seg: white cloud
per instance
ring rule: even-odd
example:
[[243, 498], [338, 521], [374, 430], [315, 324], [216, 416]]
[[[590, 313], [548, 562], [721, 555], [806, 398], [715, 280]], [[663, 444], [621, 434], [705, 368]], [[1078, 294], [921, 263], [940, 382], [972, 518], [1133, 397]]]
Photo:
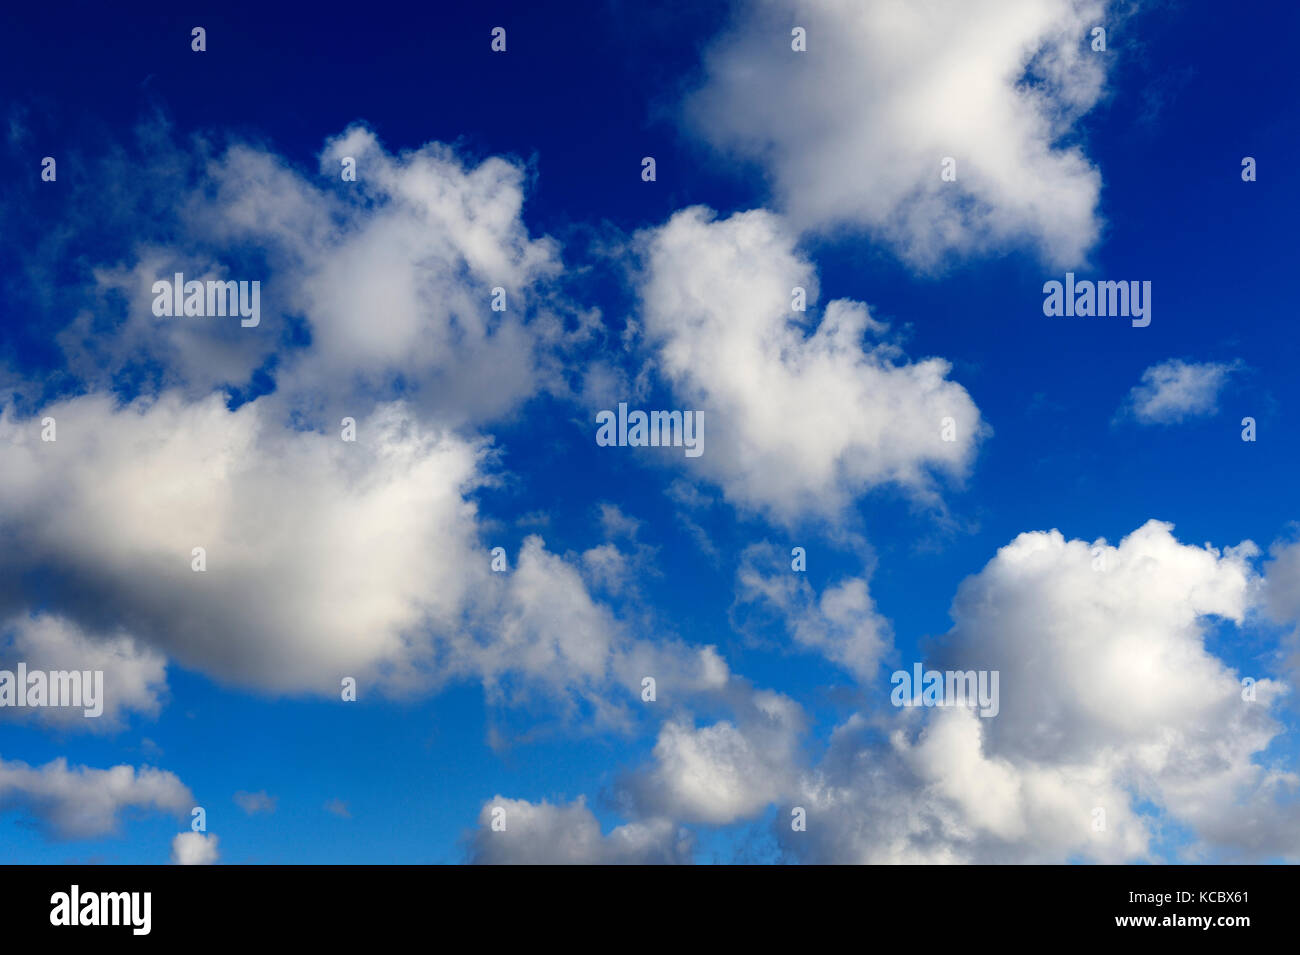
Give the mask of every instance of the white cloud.
[[775, 610], [787, 631], [797, 644], [819, 653], [865, 683], [875, 675], [881, 660], [892, 648], [892, 629], [888, 620], [878, 613], [864, 578], [847, 578], [825, 588], [819, 596], [808, 583], [805, 574], [791, 571], [789, 557], [770, 544], [751, 545], [743, 554], [737, 573], [737, 603]]
[[[577, 568], [547, 550], [541, 537], [529, 536], [506, 574], [494, 574], [470, 493], [489, 478], [487, 444], [423, 426], [400, 404], [383, 405], [357, 423], [357, 440], [285, 427], [272, 405], [260, 399], [230, 411], [218, 395], [194, 402], [168, 392], [120, 408], [106, 395], [71, 398], [42, 409], [58, 421], [58, 441], [41, 442], [39, 420], [0, 410], [0, 439], [7, 465], [0, 475], [0, 532], [16, 544], [0, 555], [0, 613], [29, 613], [26, 576], [38, 567], [46, 577], [45, 597], [63, 619], [95, 641], [129, 623], [142, 655], [137, 667], [160, 666], [157, 650], [221, 680], [269, 691], [336, 696], [343, 676], [357, 678], [361, 692], [413, 693], [439, 688], [451, 680], [482, 680], [493, 702], [519, 703], [541, 693], [563, 717], [591, 716], [596, 725], [628, 725], [644, 675], [656, 675], [678, 694], [710, 693], [727, 684], [727, 668], [714, 652], [669, 640], [643, 641], [607, 605], [594, 600]], [[194, 547], [206, 548], [206, 572], [192, 571]]]
[[166, 657], [121, 630], [103, 636], [89, 634], [68, 618], [42, 613], [31, 615], [23, 613], [0, 622], [0, 669], [13, 670], [19, 661], [26, 663], [28, 671], [39, 670], [103, 671], [102, 712], [98, 717], [86, 718], [84, 707], [49, 707], [0, 710], [0, 717], [38, 720], [61, 729], [100, 732], [119, 730], [131, 712], [153, 717], [158, 714], [166, 688]]
[[[800, 230], [859, 226], [918, 266], [933, 267], [946, 257], [1031, 242], [1054, 265], [1079, 265], [1098, 235], [1099, 174], [1079, 146], [1068, 142], [1076, 120], [1101, 99], [1107, 67], [1118, 52], [1090, 50], [1090, 29], [1103, 24], [1114, 33], [1119, 16], [1106, 16], [1103, 0], [954, 0], [920, 4], [907, 0], [782, 0], [744, 7], [736, 25], [705, 55], [706, 83], [686, 102], [687, 121], [713, 145], [759, 162], [768, 171], [778, 206]], [[807, 30], [807, 52], [791, 51], [791, 29], [797, 25]], [[941, 181], [941, 159], [956, 159], [957, 181]]]
[[[787, 799], [807, 812], [807, 831], [791, 832], [788, 819], [779, 816], [778, 839], [793, 858], [819, 863], [914, 864], [1064, 862], [1077, 857], [1115, 863], [1143, 856], [1150, 836], [1131, 811], [1128, 794], [1102, 770], [1084, 766], [1038, 767], [987, 756], [981, 749], [981, 723], [972, 710], [955, 708], [930, 710], [924, 719], [913, 710], [887, 724], [903, 720], [908, 728], [892, 728], [855, 716], [836, 730], [826, 757]], [[1106, 809], [1106, 831], [1094, 832], [1092, 810], [1099, 805]]]
[[[475, 163], [438, 144], [391, 155], [361, 126], [325, 144], [319, 176], [305, 175], [266, 149], [236, 143], [222, 152], [199, 139], [178, 146], [169, 128], [146, 125], [148, 176], [114, 156], [99, 177], [117, 185], [116, 202], [86, 208], [153, 224], [96, 273], [79, 318], [59, 338], [88, 394], [39, 407], [0, 402], [0, 439], [7, 465], [0, 477], [0, 529], [18, 545], [0, 554], [0, 617], [33, 613], [25, 575], [45, 573], [52, 612], [96, 647], [126, 630], [150, 665], [169, 658], [228, 683], [270, 691], [333, 696], [344, 676], [358, 679], [362, 694], [422, 692], [454, 680], [480, 680], [494, 702], [518, 703], [544, 695], [549, 711], [602, 726], [631, 724], [643, 676], [654, 674], [675, 696], [716, 692], [731, 678], [714, 649], [638, 639], [633, 625], [593, 598], [583, 576], [621, 595], [644, 567], [647, 548], [593, 549], [569, 562], [548, 552], [540, 537], [528, 539], [505, 575], [491, 574], [473, 493], [498, 479], [493, 441], [470, 430], [548, 388], [567, 391], [560, 367], [566, 346], [590, 339], [599, 313], [573, 310], [552, 291], [561, 267], [555, 242], [530, 236], [521, 218], [526, 170], [498, 157]], [[154, 317], [151, 282], [177, 271], [189, 278], [261, 279], [262, 323], [242, 329], [237, 320]], [[242, 385], [265, 364], [275, 390], [230, 409], [222, 384]], [[610, 506], [600, 513], [607, 534], [632, 539], [637, 524]], [[138, 384], [142, 396], [125, 407], [94, 388], [125, 380]], [[40, 442], [38, 421], [48, 415], [58, 420], [58, 442]], [[357, 159], [357, 182], [339, 180], [342, 157]], [[356, 443], [338, 438], [343, 415], [357, 421]], [[194, 547], [206, 548], [206, 573], [189, 568]], [[496, 286], [505, 289], [506, 312], [489, 307]]]
[[[1208, 633], [1220, 620], [1243, 625], [1257, 594], [1253, 544], [1218, 550], [1181, 544], [1168, 525], [1151, 520], [1115, 545], [1065, 539], [1058, 531], [1022, 533], [960, 587], [952, 609], [954, 628], [938, 642], [926, 668], [996, 670], [1000, 677], [1000, 713], [981, 719], [974, 708], [868, 708], [834, 730], [825, 754], [813, 768], [804, 768], [803, 717], [795, 704], [775, 694], [755, 693], [749, 703], [732, 693], [737, 718], [698, 728], [678, 717], [663, 725], [650, 763], [622, 781], [625, 802], [645, 818], [727, 825], [777, 804], [775, 837], [789, 857], [811, 862], [1028, 863], [1159, 861], [1172, 857], [1159, 838], [1166, 825], [1185, 827], [1194, 835], [1190, 847], [1172, 850], [1175, 861], [1300, 858], [1300, 778], [1264, 754], [1283, 729], [1274, 714], [1287, 685], [1270, 678], [1257, 678], [1249, 700], [1237, 673], [1205, 647]], [[792, 831], [789, 812], [799, 806], [807, 812], [807, 831]]]
[[68, 765], [66, 759], [60, 758], [39, 767], [33, 767], [21, 761], [0, 761], [0, 810], [18, 809], [35, 818], [46, 832], [56, 838], [72, 839], [101, 837], [116, 831], [122, 811], [137, 809], [183, 815], [193, 804], [193, 795], [173, 773], [150, 767], [134, 768], [125, 764], [103, 769]]
[[[0, 557], [0, 599], [11, 606], [24, 601], [23, 573], [38, 566], [50, 573], [49, 596], [64, 615], [93, 632], [131, 623], [134, 635], [189, 666], [246, 685], [292, 691], [337, 692], [342, 676], [377, 680], [380, 663], [415, 665], [428, 648], [412, 638], [418, 630], [455, 618], [479, 563], [473, 509], [461, 494], [478, 479], [479, 445], [418, 427], [399, 406], [387, 406], [359, 423], [356, 443], [342, 442], [337, 435], [284, 429], [259, 400], [229, 412], [218, 395], [190, 404], [171, 392], [118, 409], [108, 396], [91, 395], [58, 402], [43, 411], [58, 420], [58, 441], [41, 442], [37, 421], [0, 413], [0, 440], [5, 446], [6, 467], [0, 477], [0, 527], [16, 545]], [[207, 572], [192, 571], [194, 547], [206, 548]]]
[[662, 726], [653, 752], [654, 764], [629, 777], [624, 788], [642, 814], [722, 825], [757, 814], [793, 786], [797, 744], [806, 724], [801, 708], [792, 700], [774, 692], [760, 691], [739, 707], [740, 724], [724, 720], [698, 729], [686, 721], [672, 720]]
[[[672, 864], [689, 862], [693, 845], [689, 834], [666, 820], [656, 819], [625, 824], [602, 835], [599, 822], [581, 797], [568, 805], [555, 805], [545, 801], [537, 803], [497, 797], [484, 804], [479, 817], [479, 827], [472, 836], [469, 853], [470, 861], [482, 864]], [[505, 830], [496, 832], [492, 829], [494, 808], [504, 810]]]
[[[206, 143], [172, 144], [170, 130], [156, 130], [163, 154], [149, 159], [158, 169], [107, 168], [123, 196], [145, 180], [166, 193], [166, 216], [141, 234], [128, 260], [94, 269], [95, 282], [75, 320], [57, 336], [76, 374], [98, 384], [115, 375], [137, 379], [147, 391], [182, 388], [192, 400], [226, 384], [245, 388], [259, 368], [267, 368], [276, 383], [275, 398], [312, 423], [335, 424], [343, 415], [367, 416], [376, 402], [399, 396], [420, 413], [455, 425], [505, 414], [549, 383], [563, 391], [550, 350], [567, 337], [546, 284], [561, 272], [557, 245], [548, 238], [531, 238], [522, 220], [525, 170], [496, 156], [475, 165], [440, 143], [390, 156], [368, 129], [355, 126], [327, 142], [321, 156], [322, 179], [302, 174], [273, 152], [238, 143], [203, 163]], [[249, 329], [228, 318], [155, 318], [152, 284], [179, 271], [188, 279], [261, 281], [261, 323]], [[340, 182], [340, 158], [357, 159], [357, 182]], [[492, 310], [492, 289], [505, 289], [506, 311]], [[162, 175], [173, 167], [193, 170], [185, 176]]]
[[1211, 617], [1243, 622], [1255, 578], [1247, 560], [1257, 553], [1252, 543], [1221, 551], [1184, 545], [1173, 536], [1171, 525], [1151, 520], [1115, 545], [1066, 539], [1057, 531], [1020, 534], [980, 572], [962, 583], [952, 607], [955, 623], [936, 665], [1000, 670], [1003, 701], [999, 716], [988, 724], [994, 750], [1038, 759], [1061, 758], [1180, 733], [1194, 736], [1264, 712], [1265, 707], [1242, 707], [1236, 678], [1203, 644]]
[[1174, 358], [1145, 369], [1142, 375], [1141, 382], [1130, 391], [1125, 406], [1141, 424], [1167, 424], [1180, 422], [1188, 418], [1215, 414], [1218, 410], [1218, 398], [1230, 375], [1239, 368], [1240, 363], [1189, 363]]
[[172, 841], [172, 860], [175, 865], [211, 865], [218, 861], [218, 839], [216, 835], [190, 831], [177, 834]]
[[[1112, 862], [1152, 857], [1156, 823], [1140, 809], [1143, 800], [1196, 834], [1195, 851], [1247, 858], [1300, 855], [1298, 777], [1271, 767], [1261, 754], [1282, 729], [1271, 714], [1285, 687], [1270, 678], [1257, 681], [1255, 701], [1244, 700], [1238, 675], [1205, 648], [1207, 630], [1216, 618], [1242, 623], [1254, 593], [1253, 544], [1220, 551], [1180, 544], [1167, 525], [1152, 520], [1115, 546], [1066, 539], [1056, 531], [1021, 534], [960, 588], [952, 610], [955, 623], [928, 667], [999, 670], [1001, 709], [995, 718], [981, 719], [968, 709], [905, 710], [875, 721], [856, 716], [837, 731], [826, 758], [791, 797], [809, 808], [809, 832], [780, 835], [788, 852], [817, 861], [1061, 862], [1076, 858]], [[1106, 829], [1093, 830], [1095, 808], [1105, 810]]]
[[611, 593], [619, 593], [628, 585], [631, 572], [627, 556], [614, 545], [606, 543], [583, 552], [582, 559], [585, 573], [592, 582]]
[[[493, 605], [492, 639], [475, 647], [475, 663], [492, 700], [513, 701], [521, 689], [526, 693], [545, 692], [556, 711], [570, 718], [591, 718], [596, 725], [626, 729], [635, 717], [628, 706], [639, 706], [643, 677], [654, 676], [660, 692], [678, 700], [720, 693], [732, 679], [728, 668], [713, 646], [695, 647], [670, 638], [642, 639], [632, 635], [630, 623], [617, 617], [609, 606], [593, 599], [577, 568], [547, 550], [541, 537], [532, 535], [525, 539], [514, 570], [502, 581], [496, 576], [503, 589]], [[520, 689], [508, 677], [519, 672], [530, 674], [530, 682]]]
[[[933, 495], [933, 472], [962, 476], [986, 427], [965, 388], [946, 379], [951, 366], [938, 357], [908, 364], [897, 347], [879, 339], [887, 331], [860, 302], [830, 301], [814, 330], [801, 328], [799, 314], [791, 311], [791, 288], [802, 285], [815, 301], [816, 287], [812, 266], [794, 252], [794, 240], [776, 216], [756, 210], [715, 222], [707, 210], [697, 207], [682, 211], [645, 237], [648, 259], [642, 289], [646, 338], [682, 407], [704, 411], [706, 450], [688, 465], [719, 485], [733, 504], [761, 511], [785, 523], [807, 513], [834, 515], [872, 487], [894, 482], [919, 496]], [[943, 441], [943, 420], [952, 417], [954, 441]], [[878, 341], [864, 348], [867, 336]]]

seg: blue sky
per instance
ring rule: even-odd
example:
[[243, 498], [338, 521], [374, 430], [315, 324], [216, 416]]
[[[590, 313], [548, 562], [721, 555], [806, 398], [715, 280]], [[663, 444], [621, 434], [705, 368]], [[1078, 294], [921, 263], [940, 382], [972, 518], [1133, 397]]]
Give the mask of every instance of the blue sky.
[[[95, 728], [42, 715], [0, 720], [0, 857], [12, 862], [167, 862], [196, 805], [217, 841], [196, 854], [226, 863], [540, 861], [1287, 861], [1299, 855], [1294, 698], [1300, 582], [1289, 409], [1300, 403], [1291, 295], [1296, 79], [1283, 69], [1300, 13], [1265, 6], [1226, 18], [1208, 3], [1107, 4], [1028, 0], [1007, 6], [865, 4], [860, 19], [793, 3], [424, 7], [332, 12], [72, 9], [9, 11], [0, 49], [4, 250], [0, 260], [0, 450], [9, 474], [0, 513], [0, 665], [129, 636], [131, 672], [166, 672]], [[149, 315], [147, 285], [174, 268], [263, 281], [262, 325]], [[1000, 716], [891, 708], [891, 672], [943, 661], [1002, 671]], [[622, 401], [643, 409], [703, 409], [705, 455], [596, 446], [594, 413]], [[1065, 275], [1152, 282], [1152, 322], [1044, 316], [1042, 284]], [[210, 529], [214, 590], [170, 592], [171, 521]], [[816, 275], [808, 312], [752, 328], [771, 274]], [[837, 299], [866, 304], [871, 319], [825, 357], [808, 344]], [[364, 448], [392, 401], [404, 401], [386, 458]], [[660, 699], [641, 702], [635, 660], [655, 659]], [[55, 408], [62, 458], [43, 457], [39, 420]], [[727, 666], [725, 680], [692, 676], [706, 646]], [[501, 283], [513, 304], [496, 326], [485, 291]], [[939, 415], [951, 404], [962, 433], [938, 445]], [[331, 687], [356, 670], [361, 699], [345, 704]], [[341, 413], [362, 422], [356, 447], [338, 441]], [[275, 810], [246, 813], [238, 793], [267, 793]], [[338, 181], [343, 155], [360, 155], [358, 184]], [[503, 804], [513, 825], [493, 834], [484, 814]], [[505, 580], [487, 570], [494, 546], [508, 553]], [[1262, 681], [1259, 701], [1238, 699], [1244, 676]], [[792, 806], [808, 807], [809, 831], [790, 831]], [[790, 50], [790, 27], [804, 24], [808, 51]], [[1082, 559], [1104, 537], [1106, 570]], [[807, 573], [789, 569], [793, 546], [807, 549]], [[344, 632], [330, 594], [350, 594]], [[507, 28], [507, 52], [490, 50], [492, 27]], [[956, 156], [957, 182], [939, 182], [946, 155]], [[1089, 49], [1094, 25], [1107, 26], [1106, 51]], [[40, 181], [44, 156], [57, 158], [57, 181]], [[206, 28], [207, 50], [190, 50], [192, 26]], [[130, 785], [94, 774], [129, 765]], [[443, 438], [436, 456], [409, 431]]]

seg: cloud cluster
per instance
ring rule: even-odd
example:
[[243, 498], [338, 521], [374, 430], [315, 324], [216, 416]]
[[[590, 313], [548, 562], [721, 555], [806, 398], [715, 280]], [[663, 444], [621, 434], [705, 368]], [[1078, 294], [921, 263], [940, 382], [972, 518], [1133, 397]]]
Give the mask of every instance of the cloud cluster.
[[[275, 692], [336, 696], [345, 676], [393, 695], [426, 691], [456, 680], [481, 680], [493, 701], [513, 705], [542, 693], [562, 719], [586, 714], [601, 726], [626, 725], [643, 677], [650, 673], [677, 694], [710, 693], [726, 685], [729, 670], [713, 649], [642, 639], [606, 605], [594, 599], [577, 567], [549, 551], [538, 535], [527, 538], [508, 573], [494, 575], [471, 493], [490, 477], [487, 443], [423, 425], [403, 403], [384, 404], [357, 422], [356, 438], [286, 427], [272, 404], [260, 398], [232, 410], [216, 395], [192, 402], [173, 390], [121, 406], [104, 394], [65, 399], [42, 410], [58, 424], [57, 441], [42, 441], [40, 420], [0, 410], [0, 439], [8, 448], [0, 485], [0, 532], [18, 545], [0, 554], [0, 611], [17, 616], [34, 612], [31, 576], [42, 575], [42, 596], [95, 658], [113, 664], [110, 707], [154, 711], [153, 689], [165, 656], [235, 685]], [[58, 631], [46, 624], [39, 630], [48, 648]]]
[[[679, 718], [664, 725], [650, 761], [619, 784], [634, 817], [721, 825], [756, 816], [775, 802], [777, 844], [790, 859], [811, 862], [997, 863], [1225, 859], [1300, 858], [1300, 777], [1271, 765], [1264, 752], [1283, 729], [1275, 715], [1286, 685], [1265, 677], [1249, 683], [1207, 648], [1207, 637], [1217, 624], [1244, 625], [1258, 590], [1253, 543], [1218, 550], [1179, 543], [1168, 524], [1150, 520], [1116, 545], [1067, 539], [1057, 531], [1022, 533], [960, 587], [952, 607], [953, 627], [938, 643], [926, 667], [1000, 672], [1000, 713], [985, 720], [968, 707], [868, 708], [836, 727], [817, 765], [803, 765], [804, 716], [792, 700], [759, 691], [737, 719], [697, 727]], [[1161, 842], [1165, 822], [1187, 828], [1197, 839], [1183, 856]], [[794, 831], [788, 814], [796, 807], [806, 810], [807, 829]]]
[[1197, 833], [1205, 851], [1246, 858], [1298, 854], [1296, 776], [1270, 768], [1259, 756], [1281, 729], [1272, 714], [1284, 686], [1263, 678], [1246, 694], [1238, 674], [1206, 649], [1206, 636], [1217, 619], [1242, 624], [1254, 593], [1253, 544], [1221, 551], [1180, 544], [1169, 525], [1151, 521], [1114, 546], [1066, 539], [1057, 531], [1022, 534], [960, 588], [952, 609], [954, 624], [930, 664], [942, 669], [992, 669], [1001, 672], [1001, 713], [985, 721], [966, 708], [908, 712], [880, 724], [859, 717], [837, 730], [826, 759], [797, 794], [809, 805], [809, 832], [783, 835], [783, 845], [796, 856], [812, 860], [1018, 862], [1151, 859], [1157, 817], [1142, 809], [1143, 802]]
[[[544, 391], [566, 392], [566, 350], [591, 330], [550, 288], [561, 269], [557, 245], [523, 226], [524, 169], [499, 158], [474, 164], [437, 143], [393, 156], [359, 126], [326, 143], [316, 180], [262, 148], [236, 144], [157, 182], [177, 211], [119, 261], [96, 268], [89, 300], [56, 338], [85, 389], [34, 408], [0, 397], [0, 657], [43, 668], [104, 669], [107, 695], [102, 724], [59, 709], [21, 715], [66, 727], [120, 728], [129, 714], [157, 714], [170, 659], [239, 688], [332, 697], [346, 676], [392, 696], [431, 691], [457, 679], [481, 682], [490, 703], [511, 706], [541, 699], [568, 724], [623, 731], [648, 715], [637, 704], [645, 676], [654, 677], [665, 718], [646, 762], [619, 778], [616, 794], [632, 820], [606, 833], [588, 806], [496, 798], [484, 804], [468, 853], [475, 862], [686, 862], [695, 852], [690, 826], [731, 826], [778, 806], [777, 843], [792, 860], [869, 862], [1112, 862], [1160, 857], [1163, 820], [1187, 827], [1215, 857], [1298, 856], [1297, 778], [1262, 758], [1281, 730], [1274, 713], [1287, 686], [1262, 677], [1244, 694], [1239, 674], [1206, 647], [1213, 626], [1244, 624], [1257, 599], [1276, 622], [1300, 621], [1297, 545], [1276, 545], [1265, 582], [1253, 570], [1254, 546], [1193, 548], [1153, 520], [1113, 546], [1048, 532], [1021, 533], [960, 587], [929, 666], [1000, 672], [1000, 713], [867, 707], [840, 723], [816, 761], [807, 746], [810, 720], [797, 701], [735, 677], [715, 648], [648, 636], [602, 596], [640, 596], [635, 577], [651, 555], [636, 520], [609, 504], [598, 513], [606, 542], [566, 557], [532, 534], [495, 574], [475, 493], [499, 479], [497, 448], [480, 430]], [[752, 210], [721, 219], [696, 206], [641, 234], [640, 310], [621, 360], [648, 359], [633, 388], [657, 372], [679, 408], [703, 411], [709, 440], [669, 496], [698, 514], [713, 502], [694, 486], [715, 485], [735, 508], [786, 526], [809, 515], [836, 521], [873, 489], [892, 486], [927, 504], [966, 474], [989, 427], [943, 358], [910, 359], [864, 303], [836, 298], [818, 309], [818, 275], [796, 246], [801, 230], [860, 226], [923, 268], [947, 256], [1029, 241], [1051, 262], [1077, 265], [1096, 238], [1099, 177], [1080, 149], [1062, 139], [1102, 94], [1106, 62], [1084, 40], [1104, 8], [1099, 0], [982, 0], [939, 8], [892, 0], [874, 5], [777, 3], [746, 10], [708, 57], [708, 80], [689, 107], [717, 144], [767, 162], [784, 215]], [[736, 605], [773, 613], [790, 641], [844, 668], [870, 694], [893, 635], [863, 576], [840, 579], [816, 593], [773, 547], [746, 550], [736, 574]], [[59, 760], [42, 767], [0, 761], [0, 809], [20, 808], [58, 837], [102, 836], [131, 808], [183, 814], [194, 798], [175, 775], [151, 768], [88, 769]], [[155, 318], [149, 286], [178, 270], [191, 278], [263, 279], [263, 323]], [[1168, 362], [1147, 370], [1128, 405], [1143, 424], [1212, 413], [1232, 366]], [[217, 837], [185, 831], [171, 845], [178, 864], [215, 863]], [[627, 386], [628, 370], [598, 365], [581, 389]], [[236, 793], [245, 813], [274, 811], [267, 793]], [[808, 29], [808, 53], [788, 49], [790, 19]], [[700, 524], [678, 515], [712, 556], [722, 556]], [[808, 831], [790, 831], [787, 810], [806, 808]], [[957, 181], [939, 179], [943, 156], [957, 158]], [[56, 419], [58, 440], [42, 441], [43, 417]], [[341, 439], [342, 416], [355, 418], [356, 441]], [[338, 179], [344, 160], [356, 161], [357, 182]], [[794, 289], [805, 289], [810, 311], [794, 309]]]

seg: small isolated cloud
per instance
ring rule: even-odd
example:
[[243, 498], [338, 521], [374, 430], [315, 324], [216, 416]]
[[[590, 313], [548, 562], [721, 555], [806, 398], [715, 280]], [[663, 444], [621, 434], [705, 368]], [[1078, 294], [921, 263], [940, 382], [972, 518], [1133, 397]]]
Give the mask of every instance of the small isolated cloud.
[[602, 529], [607, 538], [625, 537], [630, 538], [635, 537], [641, 525], [640, 521], [626, 514], [616, 505], [609, 502], [602, 502], [599, 506], [599, 516]]
[[251, 792], [239, 791], [234, 794], [234, 800], [247, 815], [254, 815], [260, 813], [270, 814], [275, 812], [279, 797], [271, 797], [265, 791]]
[[1230, 375], [1240, 368], [1241, 363], [1193, 363], [1171, 359], [1144, 370], [1140, 383], [1131, 390], [1121, 413], [1126, 410], [1142, 425], [1178, 423], [1188, 418], [1212, 415], [1218, 413], [1218, 398]]
[[190, 831], [177, 834], [172, 841], [172, 860], [175, 865], [213, 865], [218, 859], [218, 839], [216, 835]]
[[325, 803], [323, 808], [328, 812], [339, 817], [347, 819], [352, 818], [348, 806], [347, 802], [337, 798], [331, 798]]

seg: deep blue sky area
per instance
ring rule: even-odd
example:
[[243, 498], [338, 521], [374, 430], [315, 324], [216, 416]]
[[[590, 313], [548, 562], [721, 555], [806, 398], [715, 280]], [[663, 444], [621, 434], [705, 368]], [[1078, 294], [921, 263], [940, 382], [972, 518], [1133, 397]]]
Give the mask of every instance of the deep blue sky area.
[[[1152, 518], [1172, 523], [1182, 543], [1220, 547], [1287, 539], [1300, 518], [1295, 227], [1300, 214], [1295, 53], [1300, 7], [1270, 2], [1144, 4], [1108, 37], [1114, 61], [1103, 98], [1069, 133], [1100, 172], [1102, 236], [1079, 276], [1152, 281], [1153, 323], [1141, 330], [1122, 320], [1046, 319], [1041, 285], [1064, 272], [1015, 247], [955, 259], [930, 272], [912, 269], [888, 246], [855, 232], [804, 235], [799, 246], [819, 271], [820, 301], [853, 298], [893, 325], [910, 359], [943, 356], [990, 428], [965, 481], [944, 483], [937, 511], [887, 487], [863, 493], [843, 527], [814, 523], [792, 528], [720, 503], [699, 517], [717, 549], [705, 554], [681, 525], [668, 489], [681, 474], [594, 447], [578, 406], [541, 395], [490, 428], [510, 480], [474, 496], [510, 555], [535, 531], [554, 554], [573, 556], [602, 543], [598, 504], [609, 501], [642, 522], [640, 539], [656, 550], [639, 599], [658, 636], [717, 647], [735, 673], [796, 698], [811, 716], [813, 762], [834, 725], [887, 699], [889, 670], [912, 662], [953, 625], [948, 611], [959, 584], [1023, 531], [1059, 529], [1067, 538], [1119, 540]], [[523, 220], [532, 236], [553, 236], [570, 273], [595, 263], [600, 279], [567, 290], [616, 329], [635, 314], [636, 298], [608, 257], [609, 243], [661, 225], [678, 209], [704, 203], [722, 215], [775, 204], [763, 169], [710, 149], [681, 119], [682, 99], [703, 81], [703, 54], [735, 15], [726, 2], [665, 3], [213, 5], [12, 4], [0, 17], [0, 122], [22, 122], [25, 139], [1, 138], [0, 371], [45, 376], [45, 399], [82, 393], [53, 340], [75, 316], [60, 291], [34, 283], [22, 257], [77, 219], [68, 198], [88, 188], [109, 202], [116, 184], [93, 179], [110, 152], [138, 150], [137, 127], [161, 116], [180, 147], [193, 135], [258, 144], [314, 176], [325, 140], [360, 122], [393, 154], [439, 140], [474, 160], [502, 154], [528, 168]], [[185, 780], [230, 863], [461, 862], [483, 803], [495, 796], [566, 803], [583, 794], [606, 830], [626, 820], [613, 794], [621, 774], [649, 759], [658, 727], [644, 724], [629, 735], [559, 731], [535, 713], [492, 706], [473, 680], [403, 702], [369, 697], [352, 707], [304, 696], [278, 697], [223, 683], [171, 661], [163, 710], [103, 735], [0, 722], [0, 758], [41, 765], [59, 757], [90, 766], [157, 764]], [[816, 590], [866, 572], [877, 609], [892, 625], [894, 650], [870, 686], [770, 631], [763, 639], [736, 628], [734, 581], [743, 550], [760, 541], [809, 549], [807, 580]], [[162, 863], [178, 820], [127, 811], [116, 833], [83, 841], [51, 833], [0, 792], [0, 861]], [[1145, 369], [1169, 359], [1239, 364], [1214, 413], [1173, 424], [1140, 425], [1120, 411]], [[697, 834], [696, 860], [779, 858], [771, 811]], [[1210, 648], [1240, 673], [1280, 678], [1275, 624], [1252, 618], [1240, 636]], [[129, 257], [134, 236], [117, 225], [68, 241], [77, 254], [54, 265], [69, 287], [89, 281], [92, 267]], [[274, 812], [248, 815], [233, 802], [234, 792], [263, 790], [279, 799]], [[58, 193], [38, 182], [42, 156], [59, 156]], [[1289, 731], [1268, 752], [1295, 765], [1295, 734]], [[207, 53], [190, 52], [191, 26], [207, 28]], [[508, 53], [491, 53], [490, 30], [508, 28]], [[1257, 158], [1258, 181], [1241, 181], [1241, 157]], [[640, 181], [644, 155], [657, 157], [657, 182]], [[1241, 419], [1257, 420], [1258, 441], [1241, 441]], [[517, 520], [534, 512], [549, 515], [541, 530]], [[857, 547], [837, 532], [847, 527], [867, 543]], [[1175, 855], [1189, 835], [1161, 848]]]

